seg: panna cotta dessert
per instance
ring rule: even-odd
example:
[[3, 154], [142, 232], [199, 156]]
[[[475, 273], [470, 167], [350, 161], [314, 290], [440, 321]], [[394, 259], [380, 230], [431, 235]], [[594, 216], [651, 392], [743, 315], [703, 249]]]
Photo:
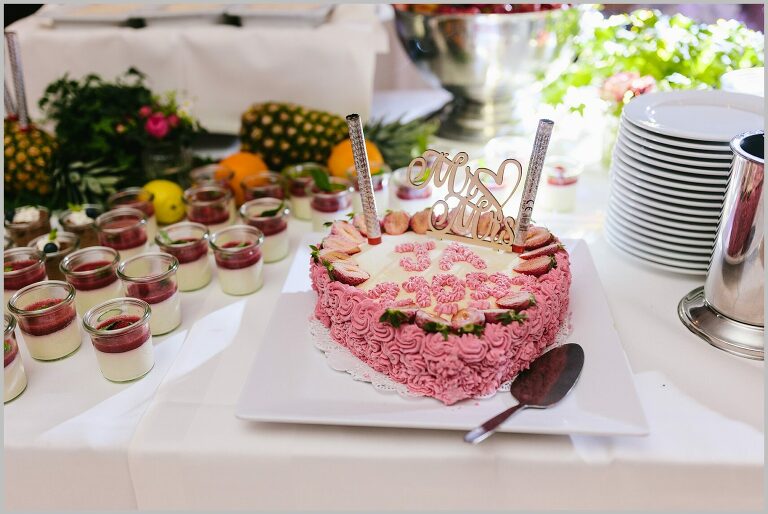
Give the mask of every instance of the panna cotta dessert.
[[76, 311], [74, 300], [76, 293], [74, 287], [66, 282], [49, 280], [27, 286], [15, 293], [9, 302], [9, 311], [16, 317], [23, 339], [30, 354], [34, 359], [46, 361], [61, 359], [71, 354], [79, 348], [81, 343], [81, 330]]
[[96, 305], [124, 295], [123, 286], [116, 273], [119, 262], [119, 253], [110, 247], [94, 246], [79, 250], [69, 255], [61, 262], [60, 267], [66, 281], [72, 285], [76, 291], [75, 303], [78, 314], [82, 316], [90, 309]]
[[231, 190], [217, 185], [203, 185], [190, 187], [184, 193], [184, 201], [186, 205], [188, 221], [204, 224], [212, 233], [233, 224], [235, 216], [234, 202]]
[[60, 231], [55, 228], [49, 234], [38, 237], [29, 242], [29, 246], [37, 249], [43, 252], [45, 256], [46, 273], [48, 278], [52, 280], [64, 280], [64, 276], [60, 270], [59, 265], [65, 257], [75, 251], [79, 248], [79, 240], [78, 236], [72, 233]]
[[107, 202], [110, 209], [114, 209], [120, 207], [129, 207], [137, 209], [144, 213], [147, 222], [146, 227], [147, 236], [149, 241], [153, 240], [157, 231], [157, 223], [154, 206], [154, 194], [138, 187], [134, 187], [125, 189], [114, 194], [109, 197]]
[[[389, 181], [391, 174], [391, 169], [386, 165], [382, 163], [371, 163], [370, 166], [372, 183], [378, 212], [384, 212], [388, 209], [389, 199]], [[353, 165], [347, 171], [347, 175], [354, 189], [352, 197], [353, 207], [354, 213], [362, 213], [363, 209], [356, 169]]]
[[79, 237], [80, 244], [80, 248], [84, 248], [99, 245], [98, 236], [95, 226], [95, 221], [97, 217], [103, 213], [103, 209], [98, 205], [92, 204], [85, 204], [77, 206], [73, 206], [61, 214], [58, 219], [60, 224], [65, 231], [75, 234]]
[[285, 196], [283, 176], [277, 172], [265, 171], [247, 176], [241, 181], [241, 187], [245, 201], [248, 201], [261, 198], [272, 198], [283, 199]]
[[182, 320], [180, 296], [177, 280], [178, 260], [173, 255], [159, 252], [140, 255], [121, 262], [118, 267], [118, 274], [124, 285], [126, 296], [140, 299], [149, 304], [152, 311], [150, 329], [153, 336], [169, 333], [180, 325]]
[[155, 240], [160, 250], [176, 257], [179, 263], [177, 275], [178, 286], [180, 291], [193, 291], [205, 287], [212, 279], [212, 270], [208, 254], [209, 246], [209, 232], [205, 225], [192, 222], [180, 222], [160, 230]]
[[547, 210], [557, 212], [571, 212], [575, 208], [579, 176], [582, 174], [583, 166], [578, 160], [567, 157], [560, 157], [554, 156], [547, 159], [544, 168], [545, 179], [542, 194], [542, 205]]
[[262, 198], [249, 201], [242, 205], [240, 211], [241, 217], [246, 224], [258, 228], [264, 235], [262, 250], [264, 262], [269, 263], [279, 261], [288, 255], [289, 251], [288, 219], [290, 211], [283, 200], [272, 198]]
[[111, 210], [99, 216], [96, 220], [96, 224], [100, 245], [109, 247], [117, 250], [123, 260], [145, 253], [148, 249], [148, 236], [146, 215], [141, 211], [130, 207], [120, 207]]
[[[407, 212], [417, 212], [421, 210], [432, 206], [433, 202], [431, 198], [433, 190], [431, 185], [420, 187], [415, 186], [408, 180], [408, 168], [401, 168], [392, 173], [392, 184], [394, 195], [390, 204], [390, 208], [394, 210], [403, 210]], [[430, 176], [428, 173], [425, 177], [428, 180]]]
[[20, 289], [31, 284], [47, 280], [44, 254], [35, 248], [27, 247], [15, 248], [4, 251], [4, 308], [6, 308], [11, 297]]
[[226, 188], [231, 188], [231, 182], [234, 178], [236, 172], [218, 163], [213, 163], [193, 169], [189, 172], [190, 183], [194, 186], [201, 185], [209, 185], [214, 184]]
[[50, 213], [48, 209], [42, 206], [25, 206], [10, 210], [5, 212], [5, 228], [8, 235], [13, 241], [16, 246], [27, 246], [30, 241], [35, 238], [42, 235], [47, 234], [51, 231], [50, 217]]
[[312, 220], [312, 215], [310, 203], [311, 197], [308, 187], [313, 181], [312, 176], [313, 170], [329, 175], [328, 169], [324, 166], [318, 163], [307, 162], [305, 163], [288, 166], [282, 171], [287, 180], [287, 187], [290, 198], [292, 215], [298, 219], [305, 220]]
[[151, 309], [148, 303], [135, 298], [117, 298], [100, 304], [89, 310], [83, 318], [83, 325], [90, 336], [101, 372], [106, 379], [116, 382], [125, 382], [135, 380], [146, 375], [154, 367], [154, 350], [150, 326]]
[[4, 315], [4, 404], [18, 397], [25, 389], [27, 385], [27, 379], [15, 334], [16, 322], [15, 318], [6, 312]]
[[232, 295], [245, 295], [250, 294], [260, 289], [263, 283], [263, 270], [262, 245], [265, 235], [258, 229], [248, 225], [236, 225], [214, 233], [211, 237], [211, 242], [217, 267], [218, 280], [223, 292]]
[[308, 187], [311, 198], [312, 227], [314, 231], [323, 231], [327, 223], [331, 223], [336, 220], [346, 219], [348, 214], [352, 213], [352, 193], [353, 189], [348, 181], [333, 177], [325, 177], [322, 181], [318, 180], [319, 174]]

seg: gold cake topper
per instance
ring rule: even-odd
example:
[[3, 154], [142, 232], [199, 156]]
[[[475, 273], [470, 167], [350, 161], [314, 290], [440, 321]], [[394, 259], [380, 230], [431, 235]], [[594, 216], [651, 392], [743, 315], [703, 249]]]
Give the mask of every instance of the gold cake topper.
[[[521, 182], [523, 173], [522, 166], [518, 160], [509, 158], [502, 162], [496, 172], [486, 167], [480, 167], [473, 171], [470, 166], [466, 165], [469, 159], [467, 152], [458, 152], [452, 160], [448, 154], [430, 149], [411, 161], [407, 170], [407, 179], [417, 189], [426, 188], [431, 182], [436, 188], [446, 185], [447, 193], [443, 198], [436, 201], [430, 209], [428, 234], [443, 239], [451, 239], [501, 250], [511, 252], [515, 236], [515, 217], [504, 215], [504, 208], [517, 190]], [[513, 186], [504, 200], [500, 201], [488, 187], [488, 183], [500, 186], [504, 185], [504, 176], [508, 169], [517, 175]]]

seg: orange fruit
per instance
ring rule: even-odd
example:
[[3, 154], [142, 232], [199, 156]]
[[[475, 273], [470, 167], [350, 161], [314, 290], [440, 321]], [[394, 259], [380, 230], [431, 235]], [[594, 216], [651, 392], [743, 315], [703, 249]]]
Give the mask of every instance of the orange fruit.
[[[346, 139], [334, 146], [328, 160], [327, 166], [332, 176], [347, 179], [347, 174], [349, 169], [354, 166], [354, 156], [350, 139]], [[384, 161], [383, 157], [379, 150], [373, 142], [365, 140], [366, 150], [372, 174], [378, 173]]]
[[256, 154], [248, 152], [237, 152], [220, 161], [221, 168], [216, 171], [215, 178], [219, 179], [224, 178], [230, 173], [234, 173], [230, 183], [237, 205], [241, 205], [244, 201], [244, 194], [241, 187], [242, 180], [247, 176], [268, 171], [268, 167], [260, 156]]

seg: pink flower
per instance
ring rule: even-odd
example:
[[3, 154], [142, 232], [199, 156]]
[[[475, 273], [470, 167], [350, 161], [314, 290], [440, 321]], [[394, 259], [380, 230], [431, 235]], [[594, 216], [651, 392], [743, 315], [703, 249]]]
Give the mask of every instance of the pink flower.
[[655, 79], [649, 75], [641, 76], [636, 72], [620, 72], [608, 78], [604, 83], [601, 90], [601, 97], [606, 100], [610, 100], [619, 103], [623, 103], [634, 97], [653, 91], [655, 88]]
[[153, 113], [147, 120], [145, 124], [145, 131], [151, 136], [157, 139], [162, 139], [167, 135], [170, 129], [167, 118], [159, 113]]
[[178, 126], [180, 120], [178, 116], [175, 114], [170, 114], [167, 118], [168, 122], [172, 128], [174, 128]]
[[152, 113], [152, 110], [150, 106], [144, 105], [146, 106], [142, 106], [139, 110], [139, 113], [140, 117], [145, 118], [149, 117]]

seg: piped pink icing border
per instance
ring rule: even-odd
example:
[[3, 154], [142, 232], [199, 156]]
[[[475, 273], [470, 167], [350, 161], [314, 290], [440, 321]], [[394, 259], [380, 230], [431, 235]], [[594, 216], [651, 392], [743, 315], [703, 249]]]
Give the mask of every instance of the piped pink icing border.
[[412, 391], [434, 397], [448, 405], [464, 399], [485, 395], [497, 390], [501, 384], [523, 370], [553, 342], [568, 312], [571, 277], [568, 254], [562, 249], [556, 253], [557, 267], [539, 277], [520, 275], [511, 278], [511, 283], [534, 295], [537, 303], [524, 311], [528, 318], [523, 323], [513, 322], [508, 325], [488, 323], [481, 337], [470, 334], [448, 336], [447, 341], [441, 334], [427, 333], [412, 323], [396, 328], [379, 320], [387, 305], [385, 301], [370, 298], [360, 289], [330, 279], [326, 268], [311, 261], [310, 272], [312, 286], [319, 296], [313, 314], [329, 329], [333, 338], [374, 369], [407, 386]]

